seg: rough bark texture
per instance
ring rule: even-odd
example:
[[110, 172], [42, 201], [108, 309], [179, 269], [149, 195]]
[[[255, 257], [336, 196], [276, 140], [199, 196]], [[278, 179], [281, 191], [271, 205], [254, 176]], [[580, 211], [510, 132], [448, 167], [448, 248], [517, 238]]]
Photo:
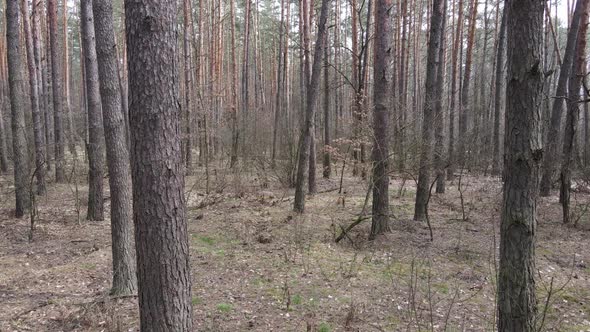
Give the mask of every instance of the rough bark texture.
[[372, 214], [372, 224], [369, 238], [373, 239], [378, 235], [386, 233], [389, 229], [389, 127], [390, 96], [392, 91], [391, 69], [392, 47], [391, 10], [393, 0], [377, 0], [375, 10], [374, 73], [374, 82], [373, 99], [374, 107], [373, 122], [374, 138], [372, 151], [373, 175], [372, 173], [373, 189]]
[[113, 279], [111, 293], [115, 295], [123, 295], [132, 294], [137, 291], [137, 282], [133, 230], [133, 208], [131, 174], [129, 153], [126, 142], [126, 126], [124, 116], [122, 112], [122, 104], [117, 77], [117, 56], [115, 47], [115, 39], [112, 0], [93, 0], [93, 8], [96, 37], [96, 48], [100, 81], [101, 98], [103, 109], [103, 116], [111, 202], [111, 223]]
[[535, 288], [535, 253], [536, 205], [538, 193], [539, 170], [542, 157], [541, 126], [543, 75], [541, 64], [542, 54], [543, 0], [511, 0], [506, 3], [508, 7], [507, 38], [508, 61], [507, 94], [506, 142], [505, 165], [511, 172], [506, 172], [505, 177], [501, 222], [500, 263], [498, 278], [498, 331], [503, 332], [535, 332], [536, 305]]
[[184, 30], [183, 37], [184, 69], [184, 94], [185, 134], [184, 142], [185, 154], [184, 156], [185, 160], [186, 174], [188, 175], [192, 174], [192, 128], [191, 124], [192, 102], [192, 68], [190, 40], [190, 28], [192, 24], [190, 8], [190, 0], [183, 0], [183, 14], [184, 22], [183, 26]]
[[555, 169], [558, 160], [560, 160], [559, 149], [561, 141], [561, 124], [563, 108], [567, 91], [569, 78], [572, 72], [572, 65], [574, 61], [577, 37], [580, 26], [580, 20], [584, 4], [588, 0], [578, 0], [576, 6], [567, 37], [566, 47], [561, 66], [551, 113], [550, 125], [546, 145], [546, 151], [543, 162], [543, 172], [540, 187], [540, 195], [544, 197], [549, 196], [555, 175]]
[[51, 71], [53, 110], [53, 122], [55, 165], [56, 182], [61, 183], [66, 182], [64, 158], [64, 147], [65, 143], [63, 126], [64, 100], [63, 81], [64, 83], [63, 67], [63, 63], [60, 52], [62, 47], [60, 38], [58, 36], [57, 9], [56, 0], [47, 0], [47, 6], [49, 25], [50, 53], [51, 63]]
[[453, 180], [456, 167], [455, 134], [456, 102], [458, 74], [458, 66], [459, 54], [461, 49], [460, 45], [462, 37], [463, 13], [463, 0], [459, 0], [458, 9], [458, 17], [456, 23], [455, 39], [454, 39], [451, 64], [452, 68], [450, 94], [449, 119], [449, 135], [448, 158], [449, 168], [448, 166], [447, 176], [449, 180]]
[[443, 13], [443, 0], [434, 0], [432, 10], [427, 58], [425, 90], [425, 98], [423, 111], [422, 142], [420, 149], [420, 162], [417, 187], [414, 220], [425, 220], [427, 217], [427, 205], [430, 194], [430, 188], [433, 147], [435, 113], [435, 107], [437, 96], [436, 91], [437, 71], [439, 64], [438, 56], [439, 52], [441, 37], [441, 28]]
[[[37, 186], [36, 191], [39, 195], [44, 194], [46, 190], [45, 177], [45, 159], [44, 155], [45, 143], [42, 124], [42, 117], [40, 108], [39, 97], [38, 71], [36, 64], [36, 60], [38, 56], [35, 51], [33, 40], [33, 35], [35, 31], [34, 23], [32, 27], [29, 20], [28, 0], [21, 0], [21, 6], [23, 17], [23, 23], [25, 34], [27, 59], [27, 63], [29, 74], [29, 86], [30, 90], [29, 94], [31, 105], [31, 109], [33, 121], [34, 144], [35, 154], [35, 173]], [[36, 14], [33, 19], [35, 20]]]
[[463, 79], [461, 89], [461, 110], [459, 118], [459, 145], [457, 153], [457, 161], [461, 163], [461, 169], [467, 164], [467, 159], [471, 157], [466, 155], [467, 151], [467, 144], [470, 139], [471, 133], [469, 129], [469, 116], [471, 111], [469, 96], [473, 58], [473, 54], [477, 16], [478, 3], [477, 0], [472, 0], [471, 7], [470, 22], [465, 59], [465, 64], [463, 74]]
[[95, 43], [95, 35], [92, 8], [92, 0], [81, 0], [81, 27], [82, 45], [84, 52], [86, 97], [88, 114], [88, 142], [87, 147], [89, 166], [88, 180], [89, 184], [88, 201], [87, 220], [101, 221], [104, 220], [103, 186], [104, 166], [104, 154], [102, 117], [97, 58]]
[[181, 148], [178, 58], [176, 41], [177, 35], [177, 0], [125, 0], [125, 9], [128, 55], [131, 138], [132, 148], [132, 170], [135, 234], [137, 253], [140, 317], [141, 331], [192, 331], [191, 282], [189, 264], [189, 251], [184, 190], [184, 174]]
[[579, 112], [580, 90], [585, 73], [585, 60], [587, 39], [588, 17], [588, 7], [590, 1], [586, 0], [579, 0], [583, 6], [575, 51], [575, 57], [573, 62], [568, 84], [567, 113], [564, 135], [560, 177], [560, 201], [562, 205], [563, 221], [566, 224], [570, 223], [570, 191], [572, 179], [572, 167], [574, 156], [574, 147], [578, 129], [579, 117]]
[[502, 88], [505, 81], [504, 73], [505, 45], [507, 22], [507, 10], [508, 6], [504, 5], [499, 33], [496, 58], [495, 87], [494, 112], [493, 144], [493, 151], [492, 174], [500, 174], [501, 165], [500, 146], [502, 142], [500, 138], [501, 112], [503, 106], [502, 101], [503, 92]]
[[323, 163], [323, 171], [322, 173], [324, 178], [329, 178], [331, 174], [331, 165], [330, 146], [331, 142], [330, 131], [330, 102], [331, 94], [330, 96], [329, 63], [329, 56], [328, 33], [326, 33], [324, 41], [324, 94], [323, 98], [324, 104], [323, 103], [324, 117], [324, 140]]
[[297, 167], [294, 207], [294, 211], [303, 213], [305, 205], [305, 194], [304, 190], [305, 176], [310, 153], [311, 133], [315, 116], [316, 101], [319, 89], [323, 51], [324, 46], [322, 41], [326, 32], [326, 25], [329, 7], [329, 0], [322, 0], [321, 9], [314, 55], [315, 53], [311, 75], [310, 83], [307, 87], [306, 108], [305, 119], [299, 144], [299, 151]]
[[19, 7], [19, 1], [14, 0], [6, 2], [6, 32], [9, 88], [10, 94], [11, 122], [13, 151], [14, 173], [16, 204], [15, 217], [20, 218], [30, 209], [29, 174], [28, 156], [26, 136], [24, 101], [25, 95], [23, 88], [24, 84], [22, 75], [23, 69], [21, 62], [21, 42], [19, 34], [20, 30]]
[[442, 12], [443, 12], [440, 32], [440, 46], [438, 52], [438, 64], [436, 77], [435, 104], [435, 140], [434, 161], [434, 165], [436, 169], [436, 193], [445, 193], [445, 179], [444, 140], [444, 123], [443, 96], [445, 80], [445, 38], [447, 7], [447, 1], [443, 0], [444, 3]]

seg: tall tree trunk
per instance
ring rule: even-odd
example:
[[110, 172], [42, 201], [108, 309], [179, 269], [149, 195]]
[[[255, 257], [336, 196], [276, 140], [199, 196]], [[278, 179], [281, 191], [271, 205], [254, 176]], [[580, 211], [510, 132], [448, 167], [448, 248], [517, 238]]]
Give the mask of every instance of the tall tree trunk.
[[237, 84], [237, 64], [235, 38], [235, 0], [230, 0], [231, 44], [231, 52], [230, 50], [231, 58], [231, 100], [230, 104], [231, 112], [232, 140], [231, 145], [230, 168], [232, 168], [236, 166], [238, 159], [239, 128], [237, 113], [238, 111]]
[[185, 162], [186, 174], [188, 175], [192, 174], [192, 134], [191, 117], [193, 105], [192, 104], [192, 90], [193, 86], [192, 79], [192, 68], [190, 40], [191, 40], [190, 32], [191, 32], [190, 28], [192, 25], [192, 15], [190, 11], [190, 0], [183, 0], [184, 32], [183, 44], [184, 62], [184, 79], [185, 83], [184, 96], [184, 102], [185, 108], [184, 112], [185, 118], [185, 135], [184, 139], [185, 155]]
[[[46, 190], [45, 177], [45, 159], [44, 155], [45, 143], [42, 124], [42, 118], [40, 109], [38, 76], [39, 72], [36, 64], [38, 61], [38, 53], [36, 53], [33, 41], [36, 37], [36, 31], [35, 24], [31, 27], [29, 20], [28, 0], [22, 0], [21, 5], [26, 44], [27, 60], [29, 75], [30, 98], [33, 121], [34, 142], [35, 154], [35, 171], [37, 187], [36, 193], [40, 195], [44, 194]], [[33, 20], [36, 20], [35, 8], [33, 8]]]
[[24, 84], [22, 75], [23, 69], [21, 62], [21, 42], [19, 34], [20, 30], [19, 7], [19, 1], [14, 0], [6, 2], [6, 33], [8, 68], [8, 75], [10, 95], [11, 121], [13, 150], [14, 172], [14, 178], [16, 202], [15, 216], [20, 219], [30, 208], [29, 176], [28, 153], [26, 139], [25, 114], [25, 107], [24, 102], [25, 94], [23, 90]]
[[373, 190], [372, 213], [372, 224], [369, 238], [373, 239], [389, 230], [389, 119], [390, 97], [392, 89], [391, 66], [391, 59], [393, 55], [391, 51], [392, 45], [391, 12], [392, 0], [376, 0], [375, 12], [374, 70], [373, 74], [374, 78], [373, 101], [374, 106], [373, 123], [373, 141], [372, 158], [373, 166], [372, 174]]
[[63, 87], [64, 77], [63, 79], [62, 61], [60, 51], [62, 48], [61, 41], [58, 36], [57, 9], [56, 0], [47, 0], [47, 6], [49, 25], [49, 31], [51, 66], [51, 71], [53, 110], [53, 117], [55, 154], [55, 171], [57, 184], [66, 182], [65, 169], [64, 150], [65, 142], [63, 126], [64, 103]]
[[284, 51], [283, 42], [284, 37], [283, 34], [285, 23], [285, 1], [281, 0], [281, 19], [279, 27], [278, 63], [276, 71], [277, 74], [276, 79], [277, 83], [274, 118], [271, 158], [271, 162], [273, 169], [276, 165], [276, 161], [278, 138], [278, 132], [280, 124], [280, 116], [283, 115], [282, 103], [283, 95], [283, 86], [284, 78], [282, 77], [283, 69], [283, 49]]
[[473, 116], [472, 108], [470, 111], [470, 103], [469, 96], [471, 76], [474, 44], [475, 38], [475, 33], [477, 17], [477, 0], [473, 0], [471, 4], [471, 8], [469, 32], [467, 42], [465, 64], [461, 89], [461, 111], [459, 119], [459, 131], [460, 135], [459, 140], [459, 147], [457, 156], [462, 165], [463, 166], [467, 164], [467, 159], [472, 157], [466, 155], [467, 143], [471, 138], [471, 132], [469, 129], [470, 112]]
[[64, 88], [65, 98], [64, 103], [66, 119], [66, 127], [67, 125], [66, 133], [68, 137], [68, 146], [70, 153], [75, 157], [77, 156], [76, 145], [76, 135], [71, 106], [70, 93], [70, 60], [68, 36], [68, 11], [67, 0], [62, 1], [63, 8], [62, 15], [62, 26], [63, 34], [62, 32], [64, 52], [63, 64], [64, 76]]
[[449, 168], [448, 166], [447, 176], [449, 180], [453, 180], [456, 169], [456, 157], [455, 144], [456, 146], [455, 138], [456, 134], [455, 132], [456, 112], [457, 114], [456, 105], [456, 101], [459, 67], [458, 69], [459, 55], [461, 52], [462, 33], [463, 17], [463, 0], [459, 0], [458, 7], [458, 17], [456, 21], [455, 40], [454, 38], [451, 65], [452, 70], [451, 77], [450, 97], [449, 116], [449, 135], [448, 158]]
[[329, 32], [327, 31], [325, 36], [324, 43], [324, 94], [323, 98], [324, 104], [323, 103], [324, 117], [324, 134], [323, 169], [323, 178], [330, 178], [331, 172], [331, 163], [330, 146], [331, 142], [330, 131], [330, 86], [329, 63], [329, 55], [330, 55], [328, 42], [329, 38]]
[[97, 59], [97, 55], [95, 45], [95, 37], [94, 22], [92, 10], [92, 0], [81, 0], [81, 25], [82, 47], [84, 51], [84, 60], [86, 95], [88, 114], [88, 144], [87, 148], [89, 164], [89, 169], [88, 178], [89, 184], [87, 220], [104, 221], [103, 179], [104, 175], [104, 156], [102, 110]]
[[445, 42], [446, 40], [445, 35], [447, 15], [447, 0], [443, 0], [443, 12], [441, 26], [440, 41], [440, 45], [438, 53], [438, 64], [436, 77], [435, 106], [435, 140], [434, 161], [434, 165], [436, 169], [436, 193], [445, 193], [445, 172], [444, 149], [444, 121], [445, 119], [443, 107], [443, 95], [445, 80], [445, 53], [446, 47]]
[[437, 58], [440, 52], [442, 28], [442, 22], [444, 14], [443, 9], [443, 0], [434, 0], [433, 3], [428, 47], [425, 90], [425, 100], [423, 112], [422, 139], [422, 143], [420, 147], [420, 162], [417, 187], [414, 220], [425, 220], [427, 217], [427, 206], [430, 194], [430, 181], [432, 164], [433, 144], [435, 121], [435, 113], [437, 93], [436, 88], [437, 82], [437, 72], [438, 66], [443, 66]]
[[8, 173], [8, 152], [6, 140], [6, 136], [7, 134], [5, 130], [4, 123], [4, 116], [2, 110], [4, 103], [4, 92], [0, 87], [0, 146], [0, 174]]
[[493, 153], [492, 174], [499, 174], [501, 168], [500, 145], [504, 142], [500, 140], [501, 112], [502, 108], [503, 92], [502, 88], [505, 81], [504, 72], [504, 60], [507, 24], [507, 14], [508, 5], [505, 4], [503, 9], [501, 25], [499, 32], [496, 59], [495, 88], [494, 111], [493, 147]]
[[133, 230], [133, 209], [130, 158], [126, 140], [126, 127], [122, 110], [122, 102], [118, 82], [118, 60], [116, 50], [111, 46], [116, 44], [115, 39], [112, 0], [93, 0], [94, 25], [96, 34], [96, 48], [103, 117], [111, 204], [111, 221], [112, 255], [113, 278], [111, 294], [116, 295], [128, 295], [137, 292], [137, 282]]
[[540, 195], [544, 197], [549, 196], [555, 175], [555, 170], [557, 162], [560, 158], [558, 151], [560, 146], [561, 138], [561, 125], [563, 106], [566, 98], [569, 78], [572, 74], [572, 65], [574, 61], [576, 44], [579, 28], [580, 30], [580, 21], [584, 5], [587, 0], [578, 0], [576, 6], [569, 30], [566, 43], [566, 47], [563, 58], [563, 62], [560, 69], [559, 76], [552, 108], [551, 117], [546, 152], [543, 162], [543, 172], [540, 187]]
[[[250, 53], [251, 13], [251, 0], [246, 0], [244, 31], [243, 54], [242, 72], [241, 81], [242, 86], [241, 95], [241, 106], [242, 128], [246, 128], [247, 124], [246, 122], [248, 118], [249, 114], [249, 98], [250, 94], [249, 89], [249, 73]], [[245, 138], [246, 137], [242, 137], [243, 142]], [[242, 146], [245, 147], [245, 141]], [[247, 153], [247, 150], [242, 152]]]
[[566, 225], [570, 223], [570, 196], [572, 164], [574, 157], [574, 147], [576, 139], [576, 134], [578, 129], [579, 117], [580, 90], [582, 85], [582, 81], [585, 75], [585, 61], [587, 40], [589, 0], [579, 0], [582, 4], [582, 11], [580, 19], [578, 35], [575, 50], [575, 54], [569, 79], [568, 86], [567, 111], [564, 136], [560, 177], [561, 182], [560, 191], [560, 201], [562, 205], [563, 221]]
[[176, 42], [177, 30], [177, 0], [143, 0], [125, 2], [125, 16], [128, 52], [130, 112], [132, 151], [132, 168], [135, 235], [137, 255], [140, 319], [141, 331], [192, 331], [191, 280], [190, 276], [188, 235], [185, 209], [183, 159], [181, 150], [178, 58]]
[[[313, 0], [303, 0], [303, 28], [304, 50], [304, 62], [306, 94], [309, 96], [309, 92], [311, 81], [311, 35], [313, 12], [314, 11]], [[310, 123], [311, 126], [310, 131], [309, 147], [308, 178], [308, 191], [311, 195], [316, 192], [316, 156], [315, 133], [315, 111]], [[322, 43], [324, 39], [318, 39], [315, 43]], [[310, 113], [307, 110], [306, 115]], [[314, 57], [317, 56], [314, 52]]]
[[500, 258], [498, 281], [498, 332], [535, 332], [536, 308], [535, 283], [535, 259], [536, 203], [538, 194], [539, 168], [543, 152], [541, 137], [541, 114], [540, 110], [543, 89], [542, 52], [543, 0], [522, 0], [505, 2], [508, 6], [507, 37], [508, 63], [506, 125], [506, 150], [505, 157], [506, 167], [511, 172], [506, 172], [503, 194], [503, 204], [501, 221]]
[[310, 82], [307, 89], [306, 108], [305, 121], [304, 126], [301, 130], [302, 134], [300, 138], [296, 181], [294, 207], [295, 212], [303, 213], [305, 205], [305, 196], [304, 189], [306, 165], [309, 159], [311, 138], [311, 131], [313, 128], [313, 122], [315, 118], [315, 110], [320, 81], [323, 51], [324, 45], [322, 41], [326, 32], [326, 25], [329, 7], [329, 0], [322, 0], [321, 10], [318, 25], [317, 38], [315, 46], [314, 58]]

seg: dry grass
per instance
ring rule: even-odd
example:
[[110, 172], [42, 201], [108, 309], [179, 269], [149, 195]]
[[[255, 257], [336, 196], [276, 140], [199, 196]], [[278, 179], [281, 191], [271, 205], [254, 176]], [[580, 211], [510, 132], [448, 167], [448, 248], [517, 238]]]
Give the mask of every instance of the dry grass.
[[[496, 178], [468, 177], [463, 179], [468, 185], [464, 193], [469, 219], [462, 222], [459, 195], [455, 184], [448, 186], [446, 194], [433, 196], [430, 205], [430, 216], [434, 231], [434, 241], [430, 242], [426, 224], [412, 222], [414, 186], [408, 181], [401, 197], [396, 197], [402, 181], [392, 178], [392, 233], [368, 243], [369, 222], [365, 222], [351, 231], [348, 238], [336, 245], [333, 240], [342, 226], [352, 222], [362, 207], [366, 186], [360, 179], [344, 176], [344, 195], [332, 190], [309, 198], [304, 216], [291, 213], [293, 192], [280, 188], [267, 187], [268, 179], [254, 173], [237, 176], [218, 171], [212, 173], [212, 188], [217, 189], [208, 196], [204, 194], [204, 183], [201, 173], [187, 180], [187, 190], [193, 288], [194, 326], [197, 331], [407, 331], [486, 331], [494, 328], [495, 278], [501, 186]], [[39, 219], [33, 244], [28, 242], [28, 220], [11, 218], [12, 196], [9, 175], [0, 179], [0, 331], [135, 331], [139, 325], [135, 298], [112, 299], [107, 296], [110, 282], [110, 239], [108, 222], [78, 224], [75, 198], [70, 186], [50, 184], [47, 196], [39, 199]], [[553, 331], [590, 331], [590, 273], [589, 216], [583, 216], [577, 229], [565, 227], [560, 223], [560, 210], [556, 196], [540, 200], [537, 253], [539, 313], [543, 308], [552, 277], [555, 282], [544, 328]], [[338, 179], [320, 180], [319, 192], [338, 187]], [[81, 185], [82, 218], [85, 214], [86, 187]], [[578, 204], [587, 204], [589, 195], [577, 194]]]

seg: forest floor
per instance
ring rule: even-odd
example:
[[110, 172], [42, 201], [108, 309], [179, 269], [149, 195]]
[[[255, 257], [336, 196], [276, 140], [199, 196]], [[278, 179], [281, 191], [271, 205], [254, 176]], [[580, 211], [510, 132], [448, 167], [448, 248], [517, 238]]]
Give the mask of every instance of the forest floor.
[[[192, 295], [195, 331], [494, 331], [497, 258], [501, 200], [501, 183], [498, 178], [465, 176], [461, 179], [466, 221], [464, 217], [457, 180], [448, 184], [446, 194], [433, 194], [430, 204], [430, 216], [434, 239], [431, 243], [427, 224], [412, 221], [415, 189], [413, 181], [407, 180], [401, 191], [402, 179], [393, 177], [391, 182], [392, 232], [374, 242], [367, 241], [371, 221], [367, 220], [354, 229], [338, 245], [333, 241], [342, 229], [355, 220], [362, 209], [367, 189], [365, 181], [345, 174], [342, 194], [338, 194], [339, 176], [329, 180], [319, 179], [319, 193], [307, 199], [305, 215], [292, 213], [293, 191], [268, 184], [274, 182], [262, 171], [233, 175], [210, 169], [212, 194], [205, 195], [203, 173], [187, 178], [188, 223], [191, 249]], [[50, 184], [47, 196], [38, 198], [38, 219], [33, 242], [29, 242], [29, 218], [14, 219], [12, 176], [0, 176], [0, 331], [137, 331], [138, 326], [137, 297], [109, 298], [111, 266], [109, 222], [85, 222], [87, 186], [71, 184]], [[590, 204], [590, 194], [574, 194], [580, 219], [577, 229], [561, 224], [561, 211], [556, 194], [539, 200], [537, 238], [537, 294], [539, 305], [539, 326], [548, 331], [590, 331], [590, 213], [582, 214]], [[78, 175], [79, 183], [84, 182], [85, 175]]]

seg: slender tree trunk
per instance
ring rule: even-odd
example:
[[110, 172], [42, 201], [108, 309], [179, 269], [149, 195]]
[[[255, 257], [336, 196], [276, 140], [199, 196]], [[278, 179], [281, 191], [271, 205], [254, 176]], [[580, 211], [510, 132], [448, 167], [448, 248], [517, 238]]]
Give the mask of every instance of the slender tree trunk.
[[62, 47], [58, 34], [57, 13], [57, 9], [56, 0], [47, 0], [47, 6], [49, 25], [50, 55], [51, 59], [52, 94], [54, 121], [53, 119], [54, 131], [55, 161], [56, 183], [63, 183], [66, 181], [65, 170], [64, 149], [65, 143], [63, 125], [64, 104], [63, 85], [64, 80], [63, 76], [62, 63], [60, 51]]
[[129, 151], [126, 142], [127, 136], [118, 81], [118, 59], [116, 51], [112, 46], [116, 44], [115, 39], [112, 0], [93, 0], [94, 25], [96, 34], [96, 49], [100, 82], [100, 87], [108, 169], [111, 205], [111, 226], [113, 279], [111, 291], [112, 295], [125, 295], [134, 294], [137, 290], [137, 282], [133, 230], [133, 208], [131, 175]]
[[445, 177], [444, 144], [444, 124], [443, 95], [445, 80], [445, 42], [446, 40], [445, 35], [447, 15], [447, 0], [443, 0], [443, 12], [441, 26], [440, 41], [440, 45], [438, 53], [438, 64], [436, 77], [435, 116], [435, 139], [434, 162], [436, 169], [436, 193], [445, 193]]
[[283, 81], [284, 81], [282, 76], [283, 70], [283, 39], [284, 23], [285, 1], [283, 0], [281, 2], [281, 19], [279, 27], [279, 34], [278, 57], [278, 63], [276, 71], [277, 73], [276, 80], [277, 84], [275, 106], [274, 119], [273, 136], [271, 156], [271, 162], [273, 169], [276, 165], [276, 163], [278, 132], [280, 124], [280, 117], [283, 113], [282, 106]]
[[[45, 177], [45, 160], [44, 153], [45, 145], [42, 123], [42, 117], [39, 102], [39, 97], [38, 70], [36, 63], [38, 60], [38, 54], [35, 52], [34, 41], [36, 33], [35, 23], [32, 28], [29, 19], [28, 0], [22, 0], [21, 4], [26, 43], [27, 61], [29, 76], [29, 81], [31, 108], [33, 120], [34, 143], [35, 153], [35, 172], [37, 184], [36, 192], [40, 195], [44, 194], [46, 190]], [[35, 8], [33, 8], [33, 20], [36, 20]]]
[[542, 51], [543, 0], [538, 0], [507, 1], [508, 8], [507, 35], [508, 64], [506, 126], [506, 151], [505, 156], [506, 168], [511, 171], [505, 174], [500, 240], [500, 262], [498, 280], [498, 332], [535, 332], [536, 308], [535, 283], [535, 257], [536, 205], [538, 193], [539, 169], [543, 152], [541, 137], [541, 114], [540, 109], [543, 88]]
[[181, 152], [178, 61], [176, 40], [177, 32], [177, 0], [142, 0], [125, 2], [125, 13], [128, 53], [131, 137], [133, 149], [132, 164], [133, 194], [139, 292], [140, 326], [142, 331], [192, 331], [191, 280], [190, 276], [188, 235], [185, 209], [183, 159]]
[[373, 124], [373, 145], [372, 154], [373, 170], [372, 174], [373, 190], [372, 213], [372, 224], [369, 238], [374, 239], [379, 235], [389, 231], [389, 130], [389, 119], [390, 97], [392, 89], [391, 66], [391, 59], [393, 55], [391, 51], [392, 45], [391, 12], [392, 0], [377, 0], [375, 8], [375, 22], [374, 61], [373, 74], [374, 78], [373, 101], [374, 105]]
[[184, 140], [185, 156], [185, 162], [186, 174], [188, 175], [192, 174], [192, 134], [191, 117], [193, 105], [192, 102], [192, 92], [193, 84], [191, 79], [192, 77], [192, 68], [190, 40], [191, 40], [190, 31], [191, 23], [190, 0], [183, 0], [184, 35], [183, 42], [184, 64], [184, 102], [185, 108], [184, 112], [185, 118], [185, 135]]
[[505, 3], [503, 11], [501, 24], [499, 32], [496, 59], [496, 71], [494, 109], [493, 149], [493, 155], [492, 174], [499, 174], [501, 169], [500, 146], [502, 142], [500, 139], [501, 111], [502, 110], [503, 90], [502, 88], [505, 81], [504, 70], [504, 59], [506, 38], [507, 20], [507, 9], [508, 7]]
[[545, 157], [543, 161], [543, 172], [540, 187], [540, 195], [544, 197], [549, 196], [555, 175], [555, 170], [557, 162], [560, 158], [559, 151], [561, 140], [561, 122], [564, 102], [566, 98], [569, 78], [572, 74], [572, 65], [574, 61], [576, 44], [579, 28], [580, 30], [580, 21], [584, 5], [587, 0], [578, 0], [576, 6], [569, 30], [566, 43], [566, 47], [563, 58], [563, 62], [560, 69], [559, 77], [553, 102], [547, 145]]
[[320, 18], [318, 23], [317, 40], [315, 46], [314, 58], [310, 82], [307, 89], [306, 107], [305, 122], [300, 139], [299, 146], [298, 163], [296, 181], [294, 207], [295, 212], [303, 213], [305, 205], [305, 196], [304, 189], [306, 164], [309, 160], [311, 137], [311, 132], [313, 128], [313, 122], [315, 118], [315, 106], [319, 88], [322, 62], [323, 50], [324, 45], [322, 41], [326, 32], [326, 25], [329, 7], [329, 0], [322, 0]]
[[[8, 151], [6, 143], [6, 133], [4, 125], [4, 113], [0, 110], [0, 174], [8, 173]], [[0, 91], [0, 109], [4, 108], [3, 107], [4, 103], [4, 91]]]
[[435, 121], [435, 113], [437, 93], [437, 77], [438, 65], [442, 66], [438, 57], [441, 45], [442, 23], [444, 14], [443, 9], [443, 0], [434, 0], [431, 19], [427, 59], [425, 95], [425, 100], [423, 112], [422, 139], [422, 143], [420, 149], [420, 162], [415, 205], [414, 220], [425, 220], [427, 217], [427, 206], [430, 194], [430, 181], [432, 164], [433, 144]]
[[582, 4], [582, 11], [580, 19], [578, 35], [575, 50], [575, 54], [569, 79], [568, 86], [567, 111], [564, 136], [560, 177], [561, 182], [560, 191], [560, 201], [562, 205], [563, 217], [563, 221], [566, 225], [570, 223], [570, 195], [572, 166], [574, 157], [574, 147], [578, 130], [579, 116], [580, 91], [585, 73], [585, 61], [587, 40], [589, 0], [579, 0]]
[[[251, 13], [251, 0], [246, 0], [245, 16], [244, 31], [243, 54], [242, 72], [241, 81], [242, 85], [241, 96], [241, 106], [242, 128], [246, 128], [247, 124], [246, 122], [248, 118], [249, 114], [249, 98], [250, 94], [249, 89], [249, 73], [250, 53]], [[243, 142], [246, 138], [242, 137]], [[245, 141], [242, 146], [245, 147]], [[247, 150], [242, 152], [247, 153]]]
[[67, 0], [62, 2], [63, 7], [62, 16], [63, 43], [64, 51], [63, 65], [64, 77], [64, 88], [65, 98], [64, 103], [66, 119], [66, 124], [67, 128], [66, 135], [68, 135], [68, 146], [70, 153], [75, 157], [77, 156], [76, 145], [76, 135], [72, 112], [71, 108], [70, 91], [70, 60], [68, 36], [68, 12]]
[[453, 180], [456, 169], [455, 133], [456, 103], [457, 88], [459, 55], [461, 51], [462, 32], [463, 18], [463, 0], [459, 0], [458, 7], [458, 17], [456, 21], [456, 25], [455, 38], [453, 44], [452, 59], [451, 63], [452, 71], [451, 78], [449, 116], [449, 136], [448, 159], [449, 168], [448, 166], [447, 176], [449, 180]]
[[462, 164], [465, 165], [471, 156], [467, 156], [467, 143], [471, 138], [469, 126], [470, 113], [473, 113], [470, 107], [470, 101], [469, 96], [470, 86], [474, 45], [477, 16], [477, 0], [473, 0], [471, 4], [471, 8], [469, 32], [467, 42], [465, 64], [461, 89], [461, 111], [459, 119], [459, 130], [460, 136], [458, 153], [457, 155]]
[[330, 178], [331, 174], [331, 161], [330, 146], [331, 142], [330, 129], [330, 100], [331, 96], [330, 94], [329, 55], [330, 55], [328, 42], [329, 38], [329, 32], [326, 32], [324, 43], [324, 94], [323, 98], [324, 103], [323, 107], [324, 113], [324, 140], [323, 163], [323, 178]]
[[238, 118], [237, 114], [238, 110], [237, 85], [237, 64], [235, 38], [235, 0], [230, 0], [230, 12], [231, 20], [230, 18], [231, 26], [230, 28], [231, 32], [231, 107], [231, 112], [232, 140], [231, 145], [230, 168], [232, 168], [236, 166], [238, 159], [239, 128]]
[[89, 168], [88, 179], [89, 183], [88, 204], [87, 220], [101, 221], [104, 220], [103, 178], [104, 176], [104, 150], [103, 139], [104, 135], [102, 119], [102, 109], [100, 91], [96, 48], [95, 47], [95, 39], [94, 22], [92, 10], [92, 0], [81, 0], [81, 25], [82, 45], [84, 52], [84, 59], [86, 95], [88, 114], [88, 143], [87, 148], [89, 164]]
[[21, 40], [19, 34], [20, 30], [19, 9], [19, 1], [13, 0], [6, 3], [6, 32], [9, 88], [10, 94], [11, 122], [13, 150], [14, 172], [14, 178], [16, 202], [15, 217], [20, 219], [30, 209], [29, 174], [28, 155], [26, 139], [25, 114], [25, 107], [24, 103], [25, 93], [23, 90], [24, 84], [22, 75], [23, 69], [21, 62]]

